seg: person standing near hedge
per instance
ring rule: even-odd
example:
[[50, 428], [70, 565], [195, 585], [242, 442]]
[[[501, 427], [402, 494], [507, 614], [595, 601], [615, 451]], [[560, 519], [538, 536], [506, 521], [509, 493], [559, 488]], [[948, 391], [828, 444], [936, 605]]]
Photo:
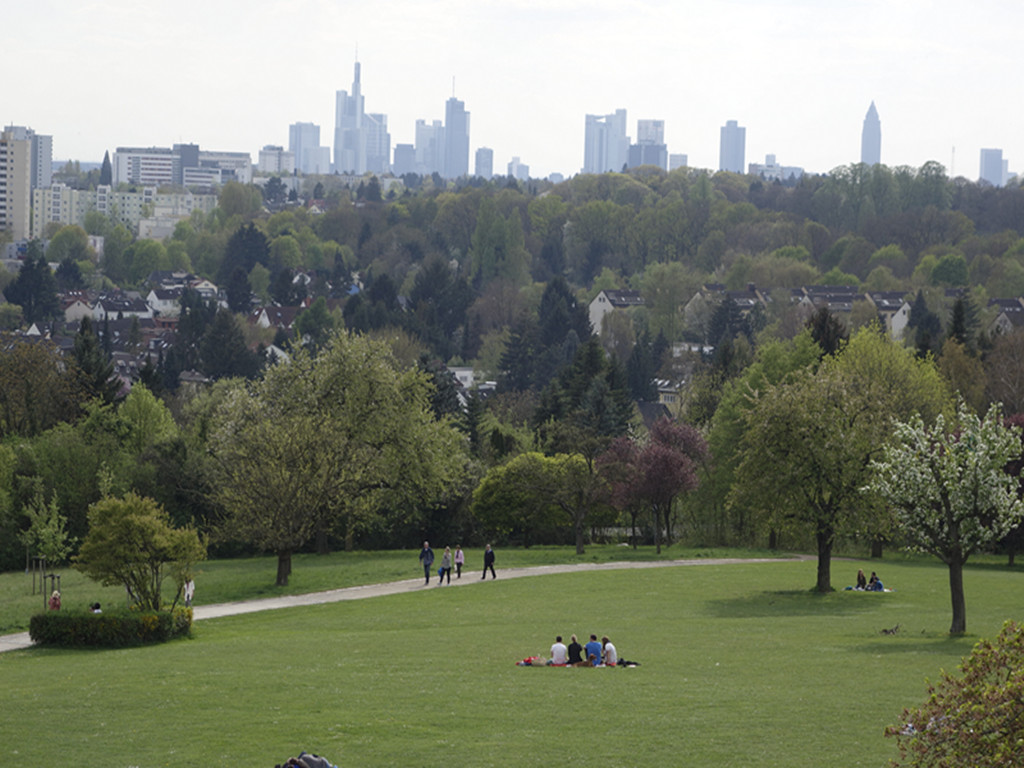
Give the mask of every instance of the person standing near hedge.
[[59, 610], [61, 607], [61, 596], [59, 590], [54, 590], [48, 602], [48, 608], [51, 610]]
[[454, 561], [457, 575], [457, 579], [461, 579], [461, 572], [465, 559], [464, 553], [460, 545], [457, 545], [454, 555]]

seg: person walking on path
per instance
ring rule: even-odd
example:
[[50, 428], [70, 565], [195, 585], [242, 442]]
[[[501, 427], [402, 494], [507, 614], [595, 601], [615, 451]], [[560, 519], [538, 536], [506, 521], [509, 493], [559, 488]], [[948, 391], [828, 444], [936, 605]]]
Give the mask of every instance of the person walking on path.
[[465, 559], [464, 553], [460, 545], [457, 545], [454, 556], [454, 561], [457, 575], [457, 579], [461, 579], [461, 572]]
[[495, 569], [494, 571], [495, 554], [490, 545], [488, 544], [485, 549], [484, 558], [484, 568], [482, 578], [483, 581], [485, 579], [489, 568], [493, 579], [496, 578]]
[[434, 560], [434, 554], [427, 541], [423, 541], [423, 547], [419, 555], [419, 559], [424, 568], [425, 584], [429, 584], [430, 577], [430, 573]]
[[194, 597], [195, 587], [194, 579], [190, 576], [184, 585], [184, 598], [186, 607], [191, 607], [193, 598]]
[[443, 584], [446, 576], [447, 578], [447, 582], [450, 586], [450, 579], [452, 567], [452, 556], [450, 548], [446, 546], [442, 558], [439, 573], [439, 586]]

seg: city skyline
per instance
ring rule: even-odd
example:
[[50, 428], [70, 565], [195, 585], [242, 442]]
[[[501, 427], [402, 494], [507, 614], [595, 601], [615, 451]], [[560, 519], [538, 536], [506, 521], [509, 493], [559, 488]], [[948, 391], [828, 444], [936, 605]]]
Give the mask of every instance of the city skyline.
[[1017, 4], [982, 0], [966, 8], [947, 0], [893, 4], [864, 0], [833, 8], [802, 0], [727, 0], [720, 4], [643, 2], [627, 7], [607, 2], [514, 0], [500, 5], [453, 0], [424, 4], [398, 0], [386, 12], [357, 3], [304, 0], [288, 7], [288, 17], [302, 32], [281, 38], [282, 7], [264, 0], [138, 4], [107, 0], [83, 7], [64, 0], [8, 8], [0, 42], [8, 60], [30, 64], [33, 78], [9, 78], [0, 105], [0, 120], [53, 136], [53, 159], [97, 162], [118, 146], [165, 146], [189, 142], [217, 151], [247, 151], [255, 158], [263, 145], [288, 145], [290, 125], [306, 121], [321, 126], [321, 144], [332, 145], [336, 92], [348, 89], [357, 57], [368, 111], [386, 116], [392, 146], [415, 143], [415, 121], [441, 119], [446, 101], [455, 96], [473, 116], [469, 152], [491, 147], [496, 170], [518, 155], [535, 176], [578, 173], [584, 166], [585, 116], [627, 110], [631, 135], [638, 120], [663, 120], [667, 153], [687, 155], [693, 167], [717, 169], [720, 127], [733, 118], [746, 128], [746, 158], [771, 155], [814, 174], [859, 161], [864, 111], [873, 100], [885, 124], [881, 161], [890, 166], [938, 161], [954, 174], [977, 179], [980, 149], [1000, 147], [1012, 173], [1024, 170], [1024, 109], [1005, 89], [1006, 76], [1017, 69], [1015, 32], [1024, 12]]

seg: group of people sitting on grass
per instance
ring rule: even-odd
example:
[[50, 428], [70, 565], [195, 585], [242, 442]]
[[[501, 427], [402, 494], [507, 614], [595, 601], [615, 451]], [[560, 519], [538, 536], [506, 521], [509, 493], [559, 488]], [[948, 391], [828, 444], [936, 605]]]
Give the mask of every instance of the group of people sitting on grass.
[[591, 667], [636, 666], [636, 662], [628, 662], [619, 658], [617, 650], [606, 635], [598, 642], [596, 634], [591, 634], [589, 642], [584, 645], [579, 643], [576, 635], [572, 635], [568, 646], [564, 644], [562, 636], [557, 636], [555, 642], [551, 647], [549, 660], [542, 657], [529, 657], [517, 663], [522, 666], [560, 666]]
[[870, 579], [866, 578], [863, 569], [858, 569], [856, 584], [852, 589], [859, 591], [871, 591], [884, 592], [885, 590], [883, 583], [878, 577], [876, 572], [872, 571]]

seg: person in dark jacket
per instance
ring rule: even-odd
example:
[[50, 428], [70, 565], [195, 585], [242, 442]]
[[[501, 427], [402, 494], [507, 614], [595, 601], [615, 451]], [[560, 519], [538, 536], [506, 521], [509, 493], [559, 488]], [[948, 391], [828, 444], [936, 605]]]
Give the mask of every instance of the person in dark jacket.
[[571, 641], [567, 649], [568, 653], [568, 664], [574, 666], [581, 666], [585, 663], [582, 657], [583, 647], [578, 641], [577, 637], [575, 634], [571, 636]]
[[482, 578], [483, 581], [485, 579], [489, 568], [492, 575], [492, 579], [496, 578], [495, 569], [494, 571], [495, 554], [490, 545], [488, 544], [485, 549], [484, 558], [484, 568]]
[[434, 554], [429, 545], [429, 541], [424, 541], [422, 550], [419, 555], [419, 559], [424, 568], [425, 580], [425, 584], [429, 584], [431, 568], [434, 561]]

